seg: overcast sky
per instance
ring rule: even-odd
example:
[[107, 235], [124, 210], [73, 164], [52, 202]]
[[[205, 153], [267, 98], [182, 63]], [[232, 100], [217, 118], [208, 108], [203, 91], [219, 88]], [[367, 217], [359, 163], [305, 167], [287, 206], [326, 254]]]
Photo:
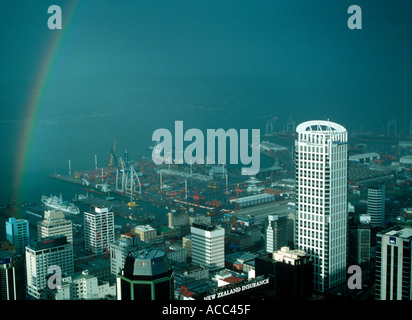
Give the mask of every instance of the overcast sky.
[[[226, 127], [264, 129], [266, 121], [272, 117], [279, 117], [278, 129], [291, 116], [298, 122], [320, 118], [328, 118], [352, 129], [384, 128], [390, 115], [397, 117], [399, 129], [406, 128], [411, 119], [412, 85], [412, 1], [354, 1], [196, 0], [161, 1], [157, 0], [80, 0], [72, 21], [67, 18], [71, 1], [34, 0], [3, 0], [0, 6], [1, 73], [0, 77], [1, 141], [11, 167], [21, 125], [27, 109], [29, 94], [51, 42], [57, 32], [66, 32], [49, 75], [33, 132], [33, 163], [45, 163], [45, 155], [59, 161], [87, 152], [91, 154], [107, 152], [115, 139], [132, 153], [137, 144], [150, 145], [151, 135], [156, 128], [173, 126], [175, 120], [185, 120], [188, 127], [211, 128]], [[47, 8], [55, 4], [61, 5], [63, 16], [63, 30], [49, 30]], [[358, 4], [362, 10], [362, 30], [350, 30], [347, 25], [348, 6]]]

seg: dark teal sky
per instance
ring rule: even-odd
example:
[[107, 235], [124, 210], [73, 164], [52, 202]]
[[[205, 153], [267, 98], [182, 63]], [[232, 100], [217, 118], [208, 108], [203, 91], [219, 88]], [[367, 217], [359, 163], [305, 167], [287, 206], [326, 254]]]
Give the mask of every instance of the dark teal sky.
[[[50, 98], [55, 102], [54, 112], [61, 110], [69, 112], [73, 107], [67, 104], [68, 95], [80, 95], [83, 102], [81, 110], [88, 110], [87, 101], [94, 103], [93, 111], [103, 107], [112, 108], [111, 103], [136, 105], [140, 97], [137, 93], [165, 96], [179, 93], [181, 101], [195, 99], [189, 96], [193, 90], [183, 82], [187, 81], [201, 91], [202, 103], [207, 107], [207, 97], [213, 100], [217, 94], [225, 96], [226, 84], [234, 95], [237, 89], [256, 102], [259, 112], [288, 117], [287, 110], [298, 122], [312, 116], [304, 110], [313, 109], [313, 117], [325, 116], [348, 123], [341, 109], [360, 111], [357, 125], [368, 120], [369, 113], [381, 113], [384, 120], [390, 111], [401, 118], [402, 110], [411, 105], [411, 70], [412, 6], [409, 1], [361, 1], [356, 3], [362, 8], [363, 30], [349, 30], [346, 23], [349, 16], [346, 9], [354, 2], [344, 1], [157, 1], [122, 1], [88, 0], [82, 2], [71, 26], [65, 24], [66, 1], [58, 1], [62, 8], [64, 28], [69, 28], [67, 37], [61, 48], [51, 78]], [[2, 96], [2, 104], [17, 112], [23, 107], [27, 90], [31, 85], [51, 36], [54, 31], [47, 29], [47, 8], [53, 1], [18, 1], [2, 1], [1, 35], [4, 45], [1, 85], [9, 91], [7, 97]], [[206, 77], [211, 83], [206, 87], [187, 76]], [[259, 89], [249, 77], [260, 77], [268, 85]], [[43, 109], [47, 114], [50, 108], [46, 102]], [[164, 92], [162, 85], [168, 87], [172, 93]], [[163, 84], [149, 83], [153, 80]], [[233, 77], [231, 82], [225, 76]]]
[[[82, 0], [71, 25], [64, 19], [69, 1], [37, 0], [6, 0], [1, 2], [0, 19], [1, 60], [0, 69], [1, 141], [6, 155], [4, 161], [12, 167], [17, 137], [30, 90], [50, 41], [56, 30], [47, 29], [47, 7], [56, 3], [63, 9], [63, 27], [68, 29], [50, 76], [33, 135], [32, 166], [47, 168], [61, 162], [65, 167], [68, 158], [84, 157], [83, 163], [96, 154], [106, 154], [116, 137], [120, 146], [132, 152], [151, 144], [151, 134], [159, 127], [172, 128], [175, 120], [184, 120], [188, 128], [259, 128], [264, 131], [266, 121], [272, 117], [278, 117], [277, 127], [281, 129], [291, 115], [297, 123], [318, 118], [328, 118], [353, 130], [360, 128], [379, 130], [385, 128], [390, 115], [396, 116], [399, 130], [406, 131], [412, 113], [412, 1], [332, 1], [210, 0], [206, 1], [186, 0], [167, 1], [151, 0]], [[348, 6], [356, 4], [362, 8], [362, 30], [351, 30], [347, 28]]]

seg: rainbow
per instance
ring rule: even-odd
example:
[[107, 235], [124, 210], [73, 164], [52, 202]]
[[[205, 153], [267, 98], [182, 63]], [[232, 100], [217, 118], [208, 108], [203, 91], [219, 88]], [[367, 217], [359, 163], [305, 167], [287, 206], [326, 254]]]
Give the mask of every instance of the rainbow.
[[[32, 87], [29, 94], [29, 98], [24, 108], [24, 117], [21, 128], [20, 135], [18, 142], [14, 174], [13, 199], [20, 203], [22, 199], [27, 171], [26, 170], [31, 152], [32, 140], [39, 112], [42, 106], [42, 98], [47, 90], [49, 77], [53, 70], [53, 67], [58, 56], [68, 30], [79, 7], [81, 0], [70, 0], [68, 6], [62, 8], [62, 29], [50, 30], [51, 38], [49, 44], [46, 49], [39, 70], [36, 74]], [[45, 20], [45, 25], [47, 29], [47, 20]]]

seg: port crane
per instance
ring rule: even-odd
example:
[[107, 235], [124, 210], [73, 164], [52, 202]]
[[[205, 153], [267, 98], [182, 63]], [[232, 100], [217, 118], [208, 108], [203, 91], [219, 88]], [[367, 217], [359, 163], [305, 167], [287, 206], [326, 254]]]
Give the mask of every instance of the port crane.
[[134, 195], [138, 187], [138, 193], [142, 194], [141, 193], [141, 184], [137, 173], [131, 163], [128, 168], [125, 163], [121, 157], [119, 157], [120, 168], [121, 169], [117, 168], [116, 175], [116, 191], [124, 193], [128, 195]]

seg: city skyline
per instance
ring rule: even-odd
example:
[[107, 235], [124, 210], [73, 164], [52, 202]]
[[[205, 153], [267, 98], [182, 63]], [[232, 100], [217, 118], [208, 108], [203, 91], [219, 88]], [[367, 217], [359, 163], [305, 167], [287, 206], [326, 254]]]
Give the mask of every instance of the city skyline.
[[[16, 238], [29, 237], [28, 222], [38, 228], [25, 248], [28, 299], [85, 300], [117, 299], [138, 300], [144, 299], [155, 300], [159, 293], [158, 284], [170, 293], [170, 300], [198, 300], [235, 299], [249, 293], [252, 300], [281, 299], [282, 290], [294, 290], [286, 294], [292, 299], [325, 300], [330, 296], [349, 301], [361, 294], [366, 299], [412, 299], [407, 294], [410, 284], [403, 284], [401, 288], [387, 297], [381, 292], [371, 290], [370, 283], [376, 280], [378, 290], [386, 285], [378, 278], [374, 279], [372, 261], [377, 259], [376, 274], [382, 274], [387, 263], [380, 263], [380, 252], [390, 252], [397, 241], [391, 236], [385, 247], [379, 247], [375, 257], [370, 245], [373, 236], [379, 241], [382, 233], [399, 235], [408, 239], [412, 234], [410, 223], [410, 208], [403, 201], [395, 212], [383, 201], [378, 225], [374, 220], [375, 212], [369, 209], [371, 191], [375, 191], [377, 183], [392, 190], [390, 199], [407, 195], [405, 187], [396, 175], [385, 176], [384, 168], [388, 166], [376, 153], [356, 153], [356, 161], [351, 158], [346, 127], [330, 121], [312, 120], [298, 124], [294, 132], [295, 153], [290, 155], [296, 165], [293, 175], [280, 167], [273, 167], [270, 175], [247, 179], [238, 172], [237, 177], [243, 180], [231, 186], [225, 184], [221, 171], [213, 171], [212, 178], [199, 174], [185, 173], [191, 184], [213, 188], [226, 186], [220, 193], [234, 196], [213, 209], [201, 191], [188, 193], [185, 179], [185, 191], [173, 192], [160, 186], [158, 199], [153, 194], [148, 198], [141, 193], [132, 195], [138, 202], [137, 208], [145, 202], [152, 202], [156, 206], [168, 205], [168, 223], [156, 224], [156, 217], [130, 226], [115, 226], [115, 215], [137, 220], [136, 212], [129, 214], [137, 203], [125, 200], [126, 194], [120, 195], [117, 189], [112, 190], [117, 197], [104, 197], [75, 199], [79, 206], [89, 205], [89, 209], [62, 211], [44, 210], [44, 220], [34, 223], [32, 214], [40, 209], [30, 204], [26, 212], [27, 220], [11, 218], [6, 223], [8, 234], [12, 233], [9, 224], [26, 225], [25, 229], [15, 228], [17, 235], [7, 238], [13, 246]], [[392, 269], [390, 278], [395, 284], [401, 273], [403, 282], [412, 282], [412, 276], [407, 273], [411, 251], [407, 245], [402, 252], [402, 268]], [[411, 180], [408, 145], [407, 141], [397, 165], [390, 161], [389, 167], [395, 167], [397, 172]], [[54, 220], [57, 228], [68, 224], [64, 217], [74, 221], [69, 225], [79, 227], [74, 234], [65, 227], [51, 235], [42, 231], [43, 227]], [[192, 277], [182, 266], [189, 268], [201, 268], [192, 280], [171, 288], [174, 277]], [[371, 172], [367, 180], [354, 180], [352, 170], [362, 169]], [[265, 154], [277, 160], [286, 149], [272, 142], [273, 153]], [[281, 214], [284, 220], [282, 227], [271, 235], [273, 218]], [[366, 228], [370, 231], [350, 244], [348, 235]], [[15, 270], [16, 259], [11, 260], [3, 253], [5, 269]], [[9, 208], [1, 214], [23, 216], [23, 211], [18, 208]], [[44, 207], [66, 208], [67, 204], [44, 201]], [[359, 265], [349, 265], [348, 257], [358, 257], [361, 252], [363, 257]], [[173, 168], [177, 184], [184, 172]], [[147, 278], [146, 272], [160, 272], [159, 278]], [[86, 174], [65, 182], [72, 183], [90, 177]], [[154, 261], [161, 256], [161, 271], [157, 271]], [[299, 282], [290, 287], [285, 281], [288, 277]], [[127, 210], [122, 213], [118, 207], [111, 211], [117, 202]], [[66, 272], [53, 274], [53, 270], [64, 267]], [[394, 256], [396, 267], [399, 247], [395, 247]], [[3, 252], [10, 251], [9, 245], [2, 243]], [[280, 238], [284, 242], [268, 251]], [[246, 189], [239, 199], [239, 185]], [[84, 282], [88, 289], [84, 293], [80, 284]], [[368, 202], [367, 208], [360, 208], [362, 201]], [[73, 234], [73, 244], [65, 237]], [[57, 278], [59, 284], [55, 285], [49, 279]], [[395, 178], [397, 189], [390, 184]], [[289, 239], [291, 227], [295, 236]], [[134, 262], [129, 257], [141, 257]], [[130, 265], [139, 273], [131, 272]], [[287, 211], [281, 204], [287, 202]], [[18, 278], [24, 277], [20, 270]], [[236, 177], [232, 171], [231, 179]], [[78, 221], [84, 221], [84, 227]]]
[[335, 301], [412, 300], [411, 250], [412, 228], [412, 59], [412, 3], [398, 0], [389, 4], [381, 0], [355, 2], [242, 0], [178, 1], [146, 0], [62, 0], [57, 3], [47, 0], [5, 0], [0, 15], [0, 38], [4, 44], [1, 52], [0, 101], [0, 143], [3, 147], [0, 168], [0, 300], [134, 300], [159, 302], [162, 316], [189, 312], [191, 317], [218, 310], [179, 307], [174, 301], [191, 300], [232, 305], [238, 301], [252, 301], [229, 310], [236, 316], [258, 311], [253, 302], [261, 301], [272, 310], [272, 301]]

